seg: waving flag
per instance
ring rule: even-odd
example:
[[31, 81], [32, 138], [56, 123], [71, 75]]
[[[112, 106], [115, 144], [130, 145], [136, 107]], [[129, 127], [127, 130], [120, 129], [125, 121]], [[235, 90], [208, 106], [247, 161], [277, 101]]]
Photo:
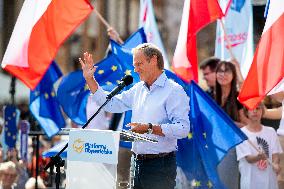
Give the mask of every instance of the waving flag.
[[[58, 100], [67, 116], [74, 122], [79, 125], [84, 125], [87, 120], [86, 109], [88, 97], [90, 93], [82, 72], [81, 70], [79, 71], [71, 72], [71, 73], [63, 77], [59, 85], [57, 93], [58, 97]], [[100, 86], [102, 86], [105, 91], [111, 91], [117, 84], [124, 75], [124, 71], [114, 55], [110, 54], [104, 59], [95, 65], [98, 66], [95, 77]]]
[[222, 10], [220, 8], [217, 0], [185, 0], [184, 3], [183, 13], [181, 23], [178, 40], [177, 43], [173, 59], [173, 69], [176, 74], [182, 79], [187, 82], [191, 80], [198, 81], [198, 71], [197, 58], [196, 39], [196, 35], [198, 31], [208, 24], [223, 16]]
[[253, 61], [251, 66], [247, 77], [244, 82], [239, 94], [238, 98], [240, 102], [250, 109], [255, 108], [260, 101], [284, 78], [284, 37], [283, 33], [284, 23], [284, 0], [274, 0], [270, 2], [269, 10], [264, 29], [259, 43], [254, 56]]
[[92, 5], [86, 0], [77, 0], [73, 1], [67, 0], [47, 0], [43, 1], [25, 0], [13, 32], [9, 43], [2, 62], [2, 67], [7, 71], [18, 78], [30, 88], [34, 89], [41, 80], [56, 54], [59, 47], [71, 33], [92, 11]]
[[30, 94], [30, 110], [39, 123], [43, 130], [44, 130], [48, 137], [52, 137], [54, 135], [58, 132], [65, 126], [65, 121], [60, 108], [53, 85], [62, 75], [61, 71], [55, 62], [52, 63], [48, 70], [45, 74], [43, 78], [34, 90]]
[[8, 105], [3, 107], [4, 121], [5, 125], [4, 123], [4, 145], [7, 145], [8, 149], [11, 149], [16, 147], [16, 143], [18, 131], [17, 127], [19, 119], [20, 113], [18, 109], [14, 106], [12, 105]]
[[201, 188], [207, 188], [222, 189], [224, 187], [219, 178], [217, 171], [217, 166], [230, 149], [247, 139], [246, 135], [241, 131], [221, 108], [213, 101], [211, 97], [202, 90], [195, 82], [191, 82], [190, 91], [190, 109], [191, 131], [185, 139], [178, 140], [177, 165], [181, 167], [192, 187]]
[[[104, 90], [109, 91], [116, 87], [118, 83], [123, 76], [127, 74], [132, 74], [133, 72], [131, 49], [144, 42], [146, 42], [146, 37], [143, 28], [140, 28], [126, 40], [122, 47], [127, 52], [121, 56], [120, 50], [121, 46], [112, 41], [110, 45], [119, 45], [114, 47], [118, 54], [113, 52], [108, 54], [106, 58], [96, 64], [98, 67], [95, 74], [95, 77], [100, 86], [102, 86]], [[87, 100], [90, 92], [89, 91], [82, 73], [82, 71], [77, 71], [71, 73], [64, 77], [59, 85], [58, 92], [58, 99], [64, 111], [71, 120], [77, 124], [82, 125], [86, 123], [87, 119], [86, 112]], [[125, 56], [127, 60], [125, 62]]]
[[[245, 78], [249, 70], [252, 61], [253, 55], [253, 20], [252, 7], [251, 0], [240, 0], [236, 1], [234, 0], [231, 4], [226, 15], [222, 20], [223, 21], [227, 36], [230, 43], [233, 54], [240, 64], [242, 74]], [[218, 20], [217, 23], [216, 33], [215, 50], [215, 56], [223, 60], [232, 58], [229, 51], [229, 47], [227, 42], [225, 39], [225, 35], [224, 30], [222, 27], [221, 21]], [[224, 6], [226, 6], [230, 0], [225, 1], [223, 0]]]
[[87, 99], [90, 92], [86, 84], [82, 71], [76, 71], [70, 73], [62, 78], [57, 91], [57, 95], [58, 101], [62, 107], [66, 115], [75, 123], [79, 125], [83, 125], [87, 122], [86, 109]]
[[139, 25], [140, 27], [144, 27], [145, 33], [147, 37], [147, 42], [149, 42], [155, 44], [162, 52], [163, 57], [164, 61], [164, 65], [165, 69], [170, 69], [170, 67], [166, 52], [159, 33], [158, 27], [156, 21], [154, 12], [155, 12], [152, 4], [152, 0], [140, 0], [140, 12]]

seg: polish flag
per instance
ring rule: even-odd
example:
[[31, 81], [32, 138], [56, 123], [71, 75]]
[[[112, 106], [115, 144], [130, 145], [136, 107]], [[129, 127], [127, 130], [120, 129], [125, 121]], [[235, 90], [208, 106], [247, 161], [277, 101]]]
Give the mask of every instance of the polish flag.
[[73, 31], [91, 12], [93, 8], [87, 0], [25, 0], [21, 11], [18, 18], [13, 32], [4, 56], [1, 67], [18, 78], [30, 88], [33, 90], [41, 80], [55, 56], [59, 47], [64, 41]]
[[198, 68], [197, 59], [196, 36], [197, 32], [203, 28], [203, 27], [219, 18], [224, 16], [220, 7], [217, 0], [185, 0], [184, 3], [183, 13], [181, 23], [178, 40], [173, 59], [173, 69], [176, 74], [182, 79], [187, 82], [190, 82], [190, 80], [198, 81]]
[[283, 32], [284, 24], [284, 0], [272, 0], [270, 4], [268, 15], [262, 35], [254, 56], [253, 62], [251, 66], [247, 77], [243, 84], [238, 97], [239, 101], [243, 104], [250, 109], [255, 108], [260, 101], [276, 86], [278, 88], [283, 88], [283, 82], [282, 83], [282, 87], [278, 85], [280, 85], [284, 77], [284, 30]]

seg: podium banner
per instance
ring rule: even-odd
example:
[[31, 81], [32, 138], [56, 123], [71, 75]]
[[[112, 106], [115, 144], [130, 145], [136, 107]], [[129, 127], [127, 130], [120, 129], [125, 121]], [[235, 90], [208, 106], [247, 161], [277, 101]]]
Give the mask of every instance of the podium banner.
[[103, 189], [111, 189], [116, 188], [117, 168], [118, 160], [119, 140], [120, 136], [119, 132], [109, 131], [104, 130], [86, 129], [81, 129], [77, 130], [71, 130], [69, 134], [69, 140], [67, 154], [67, 182], [66, 189], [73, 189], [81, 188], [88, 189], [88, 188], [92, 189], [96, 188]]

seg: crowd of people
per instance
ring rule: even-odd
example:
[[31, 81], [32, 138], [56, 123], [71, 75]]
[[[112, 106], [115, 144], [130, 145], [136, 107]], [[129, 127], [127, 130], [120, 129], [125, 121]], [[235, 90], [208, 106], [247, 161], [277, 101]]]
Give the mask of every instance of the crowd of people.
[[[112, 113], [114, 125], [109, 122], [109, 116], [103, 112], [91, 124], [90, 128], [95, 125], [102, 129], [116, 128], [122, 113], [128, 110], [132, 110], [131, 131], [142, 134], [157, 140], [157, 144], [138, 142], [133, 142], [130, 173], [130, 182], [131, 188], [139, 189], [158, 188], [176, 188], [176, 154], [177, 140], [186, 137], [189, 131], [190, 125], [188, 114], [190, 110], [189, 103], [189, 98], [181, 86], [169, 79], [165, 76], [163, 57], [159, 49], [154, 44], [146, 43], [139, 45], [133, 49], [133, 61], [134, 71], [138, 73], [141, 82], [135, 84], [131, 89], [113, 97], [103, 110]], [[249, 139], [228, 152], [217, 168], [220, 179], [227, 189], [233, 189], [271, 189], [284, 188], [284, 156], [282, 152], [284, 144], [284, 122], [283, 118], [277, 132], [272, 127], [261, 125], [261, 119], [282, 119], [282, 107], [268, 109], [261, 103], [253, 110], [246, 109], [236, 98], [244, 80], [241, 74], [240, 67], [236, 60], [226, 61], [211, 57], [200, 63], [200, 68], [207, 86], [207, 93], [228, 115], [243, 132], [247, 135]], [[34, 170], [25, 162], [18, 158], [17, 149], [7, 150], [5, 161], [0, 161], [0, 178], [1, 182], [0, 189], [21, 188], [31, 189], [35, 187], [35, 177]], [[85, 53], [80, 61], [85, 79], [91, 92], [88, 102], [93, 105], [87, 111], [89, 118], [100, 105], [104, 103], [107, 93], [97, 84], [94, 74], [96, 70], [91, 54]], [[270, 96], [284, 105], [284, 91]], [[45, 188], [48, 182], [40, 175], [37, 180], [38, 188]], [[117, 39], [118, 34], [111, 27], [107, 32], [111, 39]]]
[[[276, 132], [274, 128], [262, 125], [261, 120], [262, 118], [271, 119], [281, 119], [282, 111], [282, 106], [272, 109], [267, 109], [262, 102], [254, 110], [249, 110], [245, 107], [237, 100], [238, 92], [244, 79], [241, 77], [239, 64], [234, 60], [229, 62], [220, 60], [215, 57], [210, 57], [202, 62], [200, 67], [202, 71], [204, 80], [205, 80], [209, 88], [207, 92], [235, 122], [238, 127], [247, 135], [249, 139], [230, 151], [218, 166], [218, 172], [221, 179], [225, 186], [230, 189], [236, 188], [247, 189], [262, 188], [266, 189], [283, 188], [283, 163], [284, 159], [282, 155], [283, 142], [281, 130], [283, 126], [283, 119], [276, 134]], [[284, 91], [270, 96], [283, 104], [284, 100]]]
[[[142, 44], [133, 49], [133, 59], [134, 71], [138, 73], [141, 81], [129, 90], [118, 95], [112, 98], [110, 104], [106, 106], [105, 110], [111, 112], [123, 112], [127, 110], [133, 110], [131, 129], [133, 131], [159, 140], [157, 144], [144, 144], [140, 142], [133, 143], [132, 154], [131, 168], [130, 175], [131, 179], [130, 183], [133, 188], [174, 188], [176, 171], [175, 156], [176, 145], [177, 140], [186, 136], [187, 131], [189, 124], [186, 120], [190, 119], [186, 113], [189, 109], [185, 93], [180, 87], [168, 81], [163, 71], [163, 63], [161, 55], [158, 49], [153, 44]], [[202, 62], [200, 68], [202, 70], [204, 78], [208, 86], [207, 92], [235, 123], [249, 138], [249, 142], [243, 143], [235, 148], [231, 149], [224, 159], [222, 160], [217, 169], [221, 180], [226, 188], [233, 189], [259, 188], [258, 186], [269, 189], [278, 188], [277, 177], [281, 186], [281, 158], [282, 148], [275, 130], [273, 128], [261, 125], [261, 118], [264, 116], [269, 119], [281, 119], [282, 108], [268, 109], [261, 104], [253, 110], [248, 110], [237, 100], [238, 92], [244, 80], [241, 74], [240, 67], [236, 60], [226, 61], [211, 57]], [[103, 104], [106, 94], [98, 84], [93, 76], [96, 69], [93, 65], [92, 56], [86, 52], [80, 62], [82, 66], [84, 76], [92, 94], [92, 100], [99, 104]], [[283, 102], [283, 91], [273, 97], [278, 96], [277, 100]], [[256, 174], [258, 179], [254, 178]]]

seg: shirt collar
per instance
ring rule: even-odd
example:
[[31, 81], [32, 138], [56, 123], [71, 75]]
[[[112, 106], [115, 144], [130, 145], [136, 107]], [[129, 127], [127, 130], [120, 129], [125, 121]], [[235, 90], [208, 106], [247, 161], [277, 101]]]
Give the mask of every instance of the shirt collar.
[[[158, 86], [163, 87], [164, 86], [167, 79], [167, 77], [164, 71], [163, 72], [156, 80], [152, 85], [151, 87], [150, 85], [150, 89], [151, 89], [155, 86]], [[144, 85], [146, 88], [146, 84], [144, 81]]]

